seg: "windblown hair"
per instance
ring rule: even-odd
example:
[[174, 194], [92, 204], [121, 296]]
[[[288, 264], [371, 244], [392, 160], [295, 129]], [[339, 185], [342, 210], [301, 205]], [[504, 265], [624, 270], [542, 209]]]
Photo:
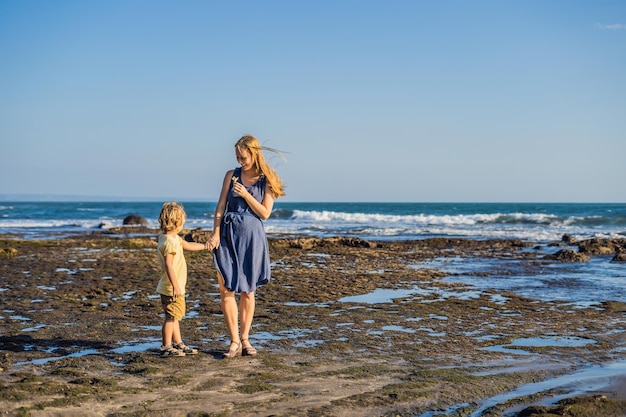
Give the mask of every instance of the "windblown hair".
[[276, 153], [284, 159], [284, 157], [280, 151], [272, 148], [261, 146], [257, 138], [252, 135], [243, 135], [234, 146], [240, 151], [249, 151], [253, 159], [257, 171], [265, 176], [272, 192], [275, 198], [277, 198], [285, 195], [283, 182], [278, 175], [266, 162], [262, 151], [268, 151]]
[[171, 201], [164, 203], [160, 212], [158, 220], [159, 220], [160, 228], [162, 232], [168, 232], [174, 230], [185, 223], [186, 218], [186, 214], [183, 206], [179, 203]]

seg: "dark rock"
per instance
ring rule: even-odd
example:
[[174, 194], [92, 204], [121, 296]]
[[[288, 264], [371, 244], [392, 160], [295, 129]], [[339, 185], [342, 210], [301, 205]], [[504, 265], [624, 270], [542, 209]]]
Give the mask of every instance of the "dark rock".
[[127, 216], [126, 216], [123, 221], [123, 225], [131, 225], [148, 226], [149, 223], [148, 223], [146, 219], [141, 216], [135, 214], [131, 214]]
[[613, 312], [626, 312], [626, 304], [625, 302], [613, 301], [607, 301], [601, 303], [605, 309], [606, 309]]
[[611, 261], [612, 262], [626, 262], [626, 252], [620, 252], [616, 254], [615, 255]]
[[129, 225], [127, 226], [115, 227], [95, 232], [93, 233], [99, 233], [113, 235], [120, 235], [143, 234], [158, 234], [160, 230], [156, 229], [152, 229], [147, 227], [141, 226], [133, 226]]
[[300, 249], [310, 249], [321, 245], [322, 239], [316, 238], [296, 238], [294, 239], [290, 239], [286, 240], [289, 247]]
[[517, 414], [517, 417], [526, 417], [545, 416], [546, 414], [549, 410], [549, 408], [544, 406], [531, 406], [521, 411]]
[[294, 248], [307, 250], [318, 247], [346, 246], [350, 247], [375, 248], [378, 246], [376, 242], [372, 242], [358, 238], [342, 237], [319, 238], [313, 237], [308, 237], [304, 238], [284, 239], [288, 246]]
[[570, 249], [563, 249], [551, 255], [545, 255], [544, 259], [560, 261], [561, 262], [588, 262], [591, 257], [586, 254], [580, 253]]
[[355, 247], [370, 248], [374, 248], [377, 246], [376, 243], [365, 240], [358, 238], [342, 237], [337, 238], [332, 238], [328, 239], [330, 242], [337, 243], [343, 246]]
[[621, 251], [626, 251], [626, 239], [600, 238], [589, 239], [578, 242], [579, 252], [591, 255], [610, 255], [615, 254]]
[[183, 235], [184, 240], [191, 242], [206, 243], [209, 239], [212, 232], [211, 230], [206, 230], [199, 228], [188, 231], [188, 232]]
[[576, 239], [572, 236], [568, 234], [564, 234], [562, 237], [561, 241], [566, 244], [569, 245], [574, 245], [577, 243], [577, 239]]

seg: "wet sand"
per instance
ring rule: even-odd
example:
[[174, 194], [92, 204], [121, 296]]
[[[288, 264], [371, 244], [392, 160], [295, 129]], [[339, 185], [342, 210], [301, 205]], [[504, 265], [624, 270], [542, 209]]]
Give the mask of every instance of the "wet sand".
[[[477, 293], [463, 284], [446, 282], [442, 271], [425, 267], [428, 261], [443, 257], [483, 257], [520, 260], [529, 273], [549, 262], [527, 242], [500, 240], [433, 239], [401, 242], [368, 242], [356, 239], [269, 239], [274, 280], [257, 292], [257, 308], [251, 338], [260, 355], [224, 360], [221, 355], [228, 345], [210, 253], [186, 253], [189, 270], [187, 305], [189, 315], [180, 323], [185, 342], [200, 349], [200, 354], [178, 358], [159, 358], [161, 315], [160, 302], [154, 291], [157, 281], [156, 240], [150, 236], [115, 235], [98, 232], [38, 242], [0, 238], [0, 298], [2, 302], [0, 340], [0, 415], [29, 416], [451, 416], [549, 415], [550, 410], [571, 417], [580, 409], [590, 411], [585, 415], [626, 416], [626, 348], [623, 304], [614, 302], [586, 308], [522, 297], [510, 292], [489, 290]], [[207, 236], [199, 230], [188, 235], [201, 242]]]

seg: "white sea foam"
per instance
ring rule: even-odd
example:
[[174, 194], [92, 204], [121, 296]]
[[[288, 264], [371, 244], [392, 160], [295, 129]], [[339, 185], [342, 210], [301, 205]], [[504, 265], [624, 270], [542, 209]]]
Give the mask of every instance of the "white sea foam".
[[[559, 221], [557, 216], [538, 213], [516, 213], [506, 214], [502, 213], [484, 214], [435, 215], [423, 214], [395, 215], [372, 213], [352, 213], [328, 211], [310, 211], [294, 210], [293, 219], [296, 220], [319, 222], [329, 222], [336, 221], [350, 223], [360, 223], [364, 224], [377, 223], [397, 223], [419, 225], [472, 225], [494, 223], [502, 224], [509, 223], [550, 224]], [[570, 222], [575, 222], [577, 218], [572, 218]]]
[[[282, 203], [277, 205], [271, 218], [263, 223], [268, 234], [280, 236], [299, 235], [324, 237], [342, 235], [366, 238], [407, 239], [440, 236], [478, 238], [513, 238], [536, 241], [560, 240], [563, 234], [569, 234], [579, 239], [597, 236], [608, 237], [623, 237], [626, 232], [626, 213], [621, 205], [494, 204], [448, 203], [444, 204], [412, 203]], [[137, 213], [147, 220], [150, 228], [158, 228], [157, 216], [160, 209], [160, 203], [129, 203], [115, 202], [90, 204], [54, 203], [3, 204], [0, 208], [0, 232], [35, 234], [48, 232], [89, 230], [96, 228], [108, 229], [122, 225], [122, 219], [130, 213]], [[203, 203], [191, 203], [186, 205], [188, 217], [184, 228], [212, 230], [214, 220], [212, 216], [214, 205]]]
[[360, 223], [364, 224], [375, 223], [382, 223], [429, 224], [450, 224], [471, 225], [479, 223], [491, 222], [498, 218], [500, 214], [453, 215], [427, 215], [423, 214], [409, 215], [392, 215], [373, 213], [374, 214], [358, 213], [353, 213], [326, 211], [308, 211], [294, 210], [293, 220], [309, 220], [315, 222], [330, 222], [337, 221], [351, 223]]

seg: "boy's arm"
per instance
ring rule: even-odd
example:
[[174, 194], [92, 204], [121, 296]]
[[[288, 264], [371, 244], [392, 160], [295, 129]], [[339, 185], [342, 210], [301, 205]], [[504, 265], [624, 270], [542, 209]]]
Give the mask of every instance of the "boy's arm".
[[165, 257], [165, 267], [168, 278], [173, 288], [173, 294], [174, 298], [180, 296], [184, 296], [179, 285], [173, 265], [174, 255], [173, 253], [168, 253]]
[[190, 242], [183, 240], [182, 242], [182, 246], [184, 250], [189, 251], [199, 251], [207, 249], [209, 249], [209, 244], [207, 241], [206, 243]]

